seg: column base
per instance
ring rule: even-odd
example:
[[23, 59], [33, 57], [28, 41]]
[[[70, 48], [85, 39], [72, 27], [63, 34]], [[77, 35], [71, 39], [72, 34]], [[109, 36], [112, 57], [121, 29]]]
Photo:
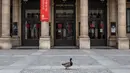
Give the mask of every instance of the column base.
[[108, 45], [112, 47], [116, 47], [117, 45], [116, 37], [110, 37], [109, 40], [109, 44]]
[[51, 47], [50, 40], [49, 36], [48, 38], [40, 38], [39, 45], [39, 49], [50, 49]]
[[129, 49], [129, 39], [127, 38], [118, 38], [118, 49], [127, 50]]
[[20, 46], [20, 38], [17, 36], [13, 36], [11, 42], [12, 40], [12, 46], [15, 47]]
[[79, 40], [79, 45], [80, 49], [90, 49], [90, 38], [86, 37], [85, 38], [81, 37]]
[[0, 45], [1, 49], [11, 49], [12, 47], [11, 38], [0, 38]]

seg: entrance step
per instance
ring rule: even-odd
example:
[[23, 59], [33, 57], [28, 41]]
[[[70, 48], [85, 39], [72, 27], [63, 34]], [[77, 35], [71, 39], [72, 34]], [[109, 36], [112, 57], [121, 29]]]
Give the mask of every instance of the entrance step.
[[76, 46], [55, 46], [51, 49], [78, 49], [78, 47]]
[[[50, 49], [79, 49], [79, 47], [75, 46], [55, 46]], [[11, 49], [39, 49], [39, 46], [21, 46], [19, 47], [14, 47]], [[91, 49], [117, 49], [115, 47], [105, 46], [91, 46]]]
[[91, 49], [117, 49], [115, 47], [105, 46], [91, 46]]
[[39, 49], [39, 46], [21, 46], [19, 47], [14, 47], [11, 49]]

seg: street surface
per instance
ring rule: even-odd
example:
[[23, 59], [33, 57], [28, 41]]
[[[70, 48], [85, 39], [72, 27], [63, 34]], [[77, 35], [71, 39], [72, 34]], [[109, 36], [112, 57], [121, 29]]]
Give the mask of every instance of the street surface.
[[[89, 50], [67, 49], [59, 49], [43, 50], [32, 49], [28, 50], [0, 50], [0, 73], [130, 73], [130, 50], [126, 50], [108, 49], [93, 49]], [[73, 66], [68, 69], [70, 70], [65, 70], [65, 69], [61, 64], [61, 63], [68, 62], [71, 57], [74, 64]]]

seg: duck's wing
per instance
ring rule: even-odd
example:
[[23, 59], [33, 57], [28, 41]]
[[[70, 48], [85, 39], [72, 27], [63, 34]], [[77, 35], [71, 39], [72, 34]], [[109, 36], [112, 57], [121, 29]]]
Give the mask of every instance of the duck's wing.
[[62, 65], [65, 65], [69, 63], [70, 62], [65, 62], [67, 63], [62, 63]]
[[70, 62], [65, 62], [67, 63], [62, 63], [63, 66], [68, 67], [70, 66]]

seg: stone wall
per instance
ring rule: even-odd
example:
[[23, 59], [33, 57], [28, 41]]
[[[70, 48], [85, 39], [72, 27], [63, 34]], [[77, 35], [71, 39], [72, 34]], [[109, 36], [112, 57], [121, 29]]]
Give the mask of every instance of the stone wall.
[[2, 26], [2, 0], [0, 0], [0, 38], [1, 36], [2, 27], [1, 29]]

